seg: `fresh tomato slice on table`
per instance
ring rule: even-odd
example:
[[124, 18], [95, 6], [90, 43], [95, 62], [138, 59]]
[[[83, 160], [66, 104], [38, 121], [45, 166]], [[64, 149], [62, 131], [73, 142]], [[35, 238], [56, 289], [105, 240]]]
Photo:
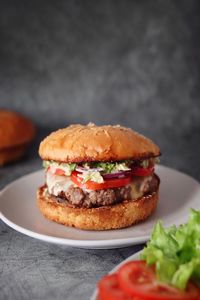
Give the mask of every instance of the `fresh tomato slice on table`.
[[133, 298], [126, 295], [119, 287], [117, 278], [117, 274], [112, 274], [110, 275], [104, 276], [100, 281], [98, 285], [99, 289], [99, 292], [100, 300], [132, 300]]
[[92, 182], [94, 181], [88, 181], [84, 183], [83, 183], [81, 178], [77, 175], [81, 174], [75, 171], [71, 173], [71, 179], [78, 187], [87, 189], [92, 190], [96, 190], [114, 188], [121, 187], [126, 185], [130, 183], [131, 181], [131, 177], [129, 176], [123, 177], [123, 178], [107, 179], [102, 183]]
[[119, 285], [124, 292], [133, 297], [137, 297], [138, 299], [145, 300], [200, 300], [200, 295], [199, 290], [193, 283], [189, 283], [186, 291], [182, 291], [163, 283], [157, 281], [155, 273], [153, 268], [149, 266], [143, 261], [134, 261], [125, 264], [119, 269], [118, 274], [118, 279]]

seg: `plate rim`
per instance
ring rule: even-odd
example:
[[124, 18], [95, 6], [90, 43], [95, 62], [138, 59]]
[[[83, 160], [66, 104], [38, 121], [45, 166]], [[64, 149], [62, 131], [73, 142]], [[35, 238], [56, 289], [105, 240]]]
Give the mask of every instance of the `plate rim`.
[[55, 244], [65, 245], [75, 247], [90, 249], [108, 249], [117, 248], [119, 245], [119, 248], [126, 247], [130, 245], [140, 244], [145, 242], [149, 239], [148, 235], [140, 237], [141, 238], [132, 238], [116, 239], [106, 240], [106, 244], [104, 240], [81, 240], [53, 237], [55, 236], [50, 236], [32, 231], [14, 223], [8, 219], [0, 212], [0, 219], [6, 224], [10, 227], [21, 233], [25, 234], [27, 236], [31, 237], [36, 238], [43, 241], [48, 242]]
[[[150, 237], [150, 235], [146, 235], [130, 238], [132, 237], [107, 240], [95, 240], [97, 239], [88, 240], [60, 238], [55, 236], [42, 234], [23, 227], [13, 222], [5, 216], [1, 210], [1, 204], [0, 206], [0, 219], [6, 224], [10, 227], [17, 231], [30, 237], [36, 238], [43, 241], [58, 244], [75, 247], [90, 249], [104, 249], [119, 248], [126, 247], [131, 245], [140, 244], [146, 242]], [[40, 169], [33, 172], [24, 175], [18, 178], [11, 182], [3, 188], [0, 192], [0, 205], [1, 203], [1, 198], [4, 193], [15, 184], [19, 181], [37, 174], [41, 173], [43, 169]], [[157, 168], [162, 168], [170, 172], [172, 171], [185, 176], [189, 179], [194, 181], [195, 183], [199, 185], [199, 183], [196, 179], [189, 175], [173, 168], [162, 165], [158, 165]]]

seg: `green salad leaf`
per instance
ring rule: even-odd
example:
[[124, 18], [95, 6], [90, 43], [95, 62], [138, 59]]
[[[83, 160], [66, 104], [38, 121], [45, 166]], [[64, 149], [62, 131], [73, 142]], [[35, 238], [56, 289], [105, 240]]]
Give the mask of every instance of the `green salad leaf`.
[[155, 225], [149, 242], [148, 242], [141, 255], [141, 259], [146, 260], [147, 264], [155, 264], [156, 268], [156, 273], [158, 280], [165, 282], [183, 290], [186, 288], [189, 279], [193, 279], [200, 286], [200, 212], [191, 208], [188, 223], [177, 227], [175, 226], [165, 229], [160, 221]]

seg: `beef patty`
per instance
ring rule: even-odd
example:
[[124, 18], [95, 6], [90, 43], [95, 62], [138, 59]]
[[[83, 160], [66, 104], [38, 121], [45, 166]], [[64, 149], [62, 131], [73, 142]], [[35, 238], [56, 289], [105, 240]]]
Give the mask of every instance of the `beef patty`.
[[[130, 200], [135, 199], [133, 194], [131, 185], [124, 186], [124, 187], [108, 189], [100, 190], [95, 190], [87, 191], [73, 185], [70, 185], [66, 192], [60, 192], [58, 196], [51, 195], [53, 200], [60, 203], [64, 203], [72, 207], [79, 207], [88, 208], [97, 207], [115, 204], [121, 202], [125, 200]], [[156, 191], [159, 183], [158, 176], [154, 175], [151, 180], [144, 185], [143, 190], [143, 195], [147, 195]]]

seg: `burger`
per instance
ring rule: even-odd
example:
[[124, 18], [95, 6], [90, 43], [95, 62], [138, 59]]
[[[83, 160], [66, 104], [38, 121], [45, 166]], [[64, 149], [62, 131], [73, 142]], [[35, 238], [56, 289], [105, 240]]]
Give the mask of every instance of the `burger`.
[[64, 225], [87, 230], [105, 230], [122, 228], [127, 227], [144, 220], [151, 215], [156, 208], [158, 200], [159, 185], [160, 181], [158, 176], [154, 172], [154, 168], [160, 154], [160, 148], [149, 139], [129, 128], [121, 127], [120, 125], [112, 126], [110, 125], [100, 126], [90, 123], [87, 125], [82, 125], [76, 124], [53, 132], [42, 141], [39, 148], [39, 154], [42, 159], [45, 170], [46, 183], [37, 190], [37, 200], [38, 206], [42, 214], [48, 219]]

